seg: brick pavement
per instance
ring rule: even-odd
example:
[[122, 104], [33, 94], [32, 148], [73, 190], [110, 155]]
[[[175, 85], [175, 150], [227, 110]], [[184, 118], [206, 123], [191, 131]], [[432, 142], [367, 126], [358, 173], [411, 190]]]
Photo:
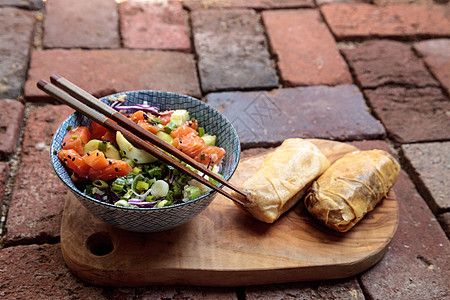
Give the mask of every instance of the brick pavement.
[[[449, 62], [450, 24], [448, 1], [356, 0], [299, 0], [277, 1], [210, 0], [156, 1], [152, 4], [131, 0], [118, 4], [111, 0], [80, 1], [50, 0], [44, 3], [38, 0], [14, 1], [2, 0], [0, 4], [0, 270], [2, 277], [0, 296], [5, 299], [46, 297], [62, 298], [126, 299], [137, 298], [232, 299], [280, 298], [381, 299], [442, 299], [449, 296], [449, 233], [450, 215], [447, 183], [449, 171], [448, 147], [450, 138]], [[403, 170], [394, 188], [400, 207], [399, 228], [385, 257], [372, 268], [354, 277], [338, 280], [236, 288], [154, 287], [115, 289], [87, 285], [70, 273], [60, 252], [59, 227], [66, 191], [52, 170], [48, 157], [49, 142], [55, 129], [72, 110], [55, 104], [35, 87], [36, 81], [54, 72], [59, 73], [97, 96], [128, 90], [145, 89], [168, 90], [198, 97], [221, 110], [234, 124], [240, 136], [245, 156], [258, 153], [259, 148], [277, 145], [285, 138], [294, 136], [326, 138], [349, 142], [362, 149], [382, 148], [391, 151], [401, 162]]]

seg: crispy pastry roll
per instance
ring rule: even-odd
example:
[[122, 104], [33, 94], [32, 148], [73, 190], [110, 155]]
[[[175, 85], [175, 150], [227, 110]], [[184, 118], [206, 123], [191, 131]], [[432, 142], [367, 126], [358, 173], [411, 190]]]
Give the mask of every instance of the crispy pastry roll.
[[312, 182], [326, 170], [329, 166], [329, 161], [316, 146], [309, 142], [302, 139], [294, 138], [296, 139], [288, 139], [265, 159], [261, 167], [257, 170], [255, 174], [242, 183], [241, 188], [247, 195], [247, 199], [242, 199], [246, 206], [243, 210], [250, 214], [255, 218], [266, 223], [272, 223], [280, 217], [280, 215], [288, 210], [303, 197]]
[[380, 150], [373, 150], [369, 151], [358, 151], [347, 154], [333, 164], [314, 182], [305, 200], [306, 207], [311, 214], [325, 224], [329, 228], [342, 232], [348, 231], [370, 211], [376, 206], [394, 184], [397, 178], [400, 168], [398, 162], [387, 152]]

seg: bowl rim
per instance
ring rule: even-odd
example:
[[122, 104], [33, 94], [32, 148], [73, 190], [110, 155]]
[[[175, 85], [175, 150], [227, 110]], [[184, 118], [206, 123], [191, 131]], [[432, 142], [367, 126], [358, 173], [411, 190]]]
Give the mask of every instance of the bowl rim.
[[[56, 149], [52, 148], [55, 142], [55, 133], [52, 138], [52, 141], [50, 149], [50, 158], [53, 169], [58, 177], [69, 190], [79, 196], [97, 204], [106, 206], [110, 208], [128, 211], [146, 212], [153, 211], [160, 211], [173, 209], [191, 205], [209, 198], [213, 196], [218, 191], [211, 190], [197, 198], [192, 200], [164, 207], [141, 208], [139, 207], [124, 207], [98, 200], [70, 186], [62, 177], [57, 170], [55, 165], [55, 161], [59, 161], [59, 159], [55, 153]], [[228, 180], [233, 176], [239, 164], [241, 152], [241, 147], [239, 137], [236, 130], [233, 125], [228, 119], [228, 118], [215, 108], [207, 103], [194, 97], [173, 92], [154, 90], [135, 90], [129, 91], [120, 92], [104, 96], [98, 99], [103, 102], [107, 103], [109, 97], [121, 95], [129, 93], [161, 93], [177, 97], [186, 98], [194, 101], [201, 102], [201, 105], [205, 105], [215, 111], [225, 119], [230, 126], [232, 132], [237, 139], [237, 154], [236, 156], [237, 162], [234, 167], [230, 170], [229, 177], [224, 180]], [[63, 121], [55, 132], [56, 133], [67, 120], [76, 116], [83, 116], [79, 112], [74, 112]], [[223, 184], [220, 183], [216, 186], [223, 189]]]

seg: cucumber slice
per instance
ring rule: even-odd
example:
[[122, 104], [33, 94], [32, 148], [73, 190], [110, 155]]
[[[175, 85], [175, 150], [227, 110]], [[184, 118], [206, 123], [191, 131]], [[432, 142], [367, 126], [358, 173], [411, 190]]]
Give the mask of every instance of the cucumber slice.
[[215, 146], [216, 142], [216, 137], [217, 136], [213, 135], [206, 134], [201, 137], [205, 142], [206, 145], [209, 146]]
[[186, 110], [176, 110], [172, 113], [170, 121], [174, 123], [178, 126], [181, 126], [182, 124], [190, 119], [189, 114], [190, 113]]
[[94, 139], [91, 140], [85, 144], [84, 149], [84, 154], [85, 154], [92, 151], [100, 149], [99, 148], [99, 144], [103, 142], [102, 141]]
[[106, 149], [104, 152], [106, 157], [110, 159], [114, 159], [119, 160], [121, 159], [121, 157], [119, 153], [119, 151], [114, 145], [109, 142], [107, 142], [106, 145]]
[[116, 136], [116, 141], [120, 149], [124, 152], [125, 156], [137, 163], [140, 164], [153, 162], [157, 160], [156, 158], [143, 150], [139, 149], [135, 147], [122, 135], [120, 131], [117, 131]]
[[161, 131], [158, 131], [156, 134], [156, 136], [168, 143], [172, 145], [173, 139], [170, 135], [165, 132]]
[[88, 142], [84, 147], [84, 152], [85, 154], [91, 151], [98, 150], [103, 152], [107, 158], [112, 159], [121, 159], [118, 149], [113, 145], [109, 142], [93, 139]]

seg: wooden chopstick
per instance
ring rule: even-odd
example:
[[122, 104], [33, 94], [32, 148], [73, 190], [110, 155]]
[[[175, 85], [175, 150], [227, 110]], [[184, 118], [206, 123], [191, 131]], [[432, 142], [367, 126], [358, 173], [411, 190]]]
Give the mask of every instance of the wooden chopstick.
[[101, 113], [80, 102], [80, 101], [58, 88], [54, 85], [43, 80], [40, 80], [37, 84], [38, 88], [58, 100], [62, 103], [67, 105], [94, 121], [111, 130], [116, 131], [120, 131], [126, 139], [136, 147], [142, 149], [150, 154], [167, 163], [182, 172], [194, 178], [214, 190], [238, 204], [242, 206], [245, 206], [242, 201], [231, 195], [211, 182], [185, 166], [160, 150], [139, 137]]
[[211, 171], [203, 165], [177, 149], [168, 144], [160, 138], [139, 126], [119, 112], [101, 101], [89, 93], [85, 91], [68, 80], [56, 74], [52, 74], [50, 78], [52, 83], [86, 105], [100, 112], [109, 118], [113, 120], [139, 137], [150, 142], [151, 143], [190, 165], [205, 174], [245, 197], [246, 195], [236, 187], [217, 174]]

